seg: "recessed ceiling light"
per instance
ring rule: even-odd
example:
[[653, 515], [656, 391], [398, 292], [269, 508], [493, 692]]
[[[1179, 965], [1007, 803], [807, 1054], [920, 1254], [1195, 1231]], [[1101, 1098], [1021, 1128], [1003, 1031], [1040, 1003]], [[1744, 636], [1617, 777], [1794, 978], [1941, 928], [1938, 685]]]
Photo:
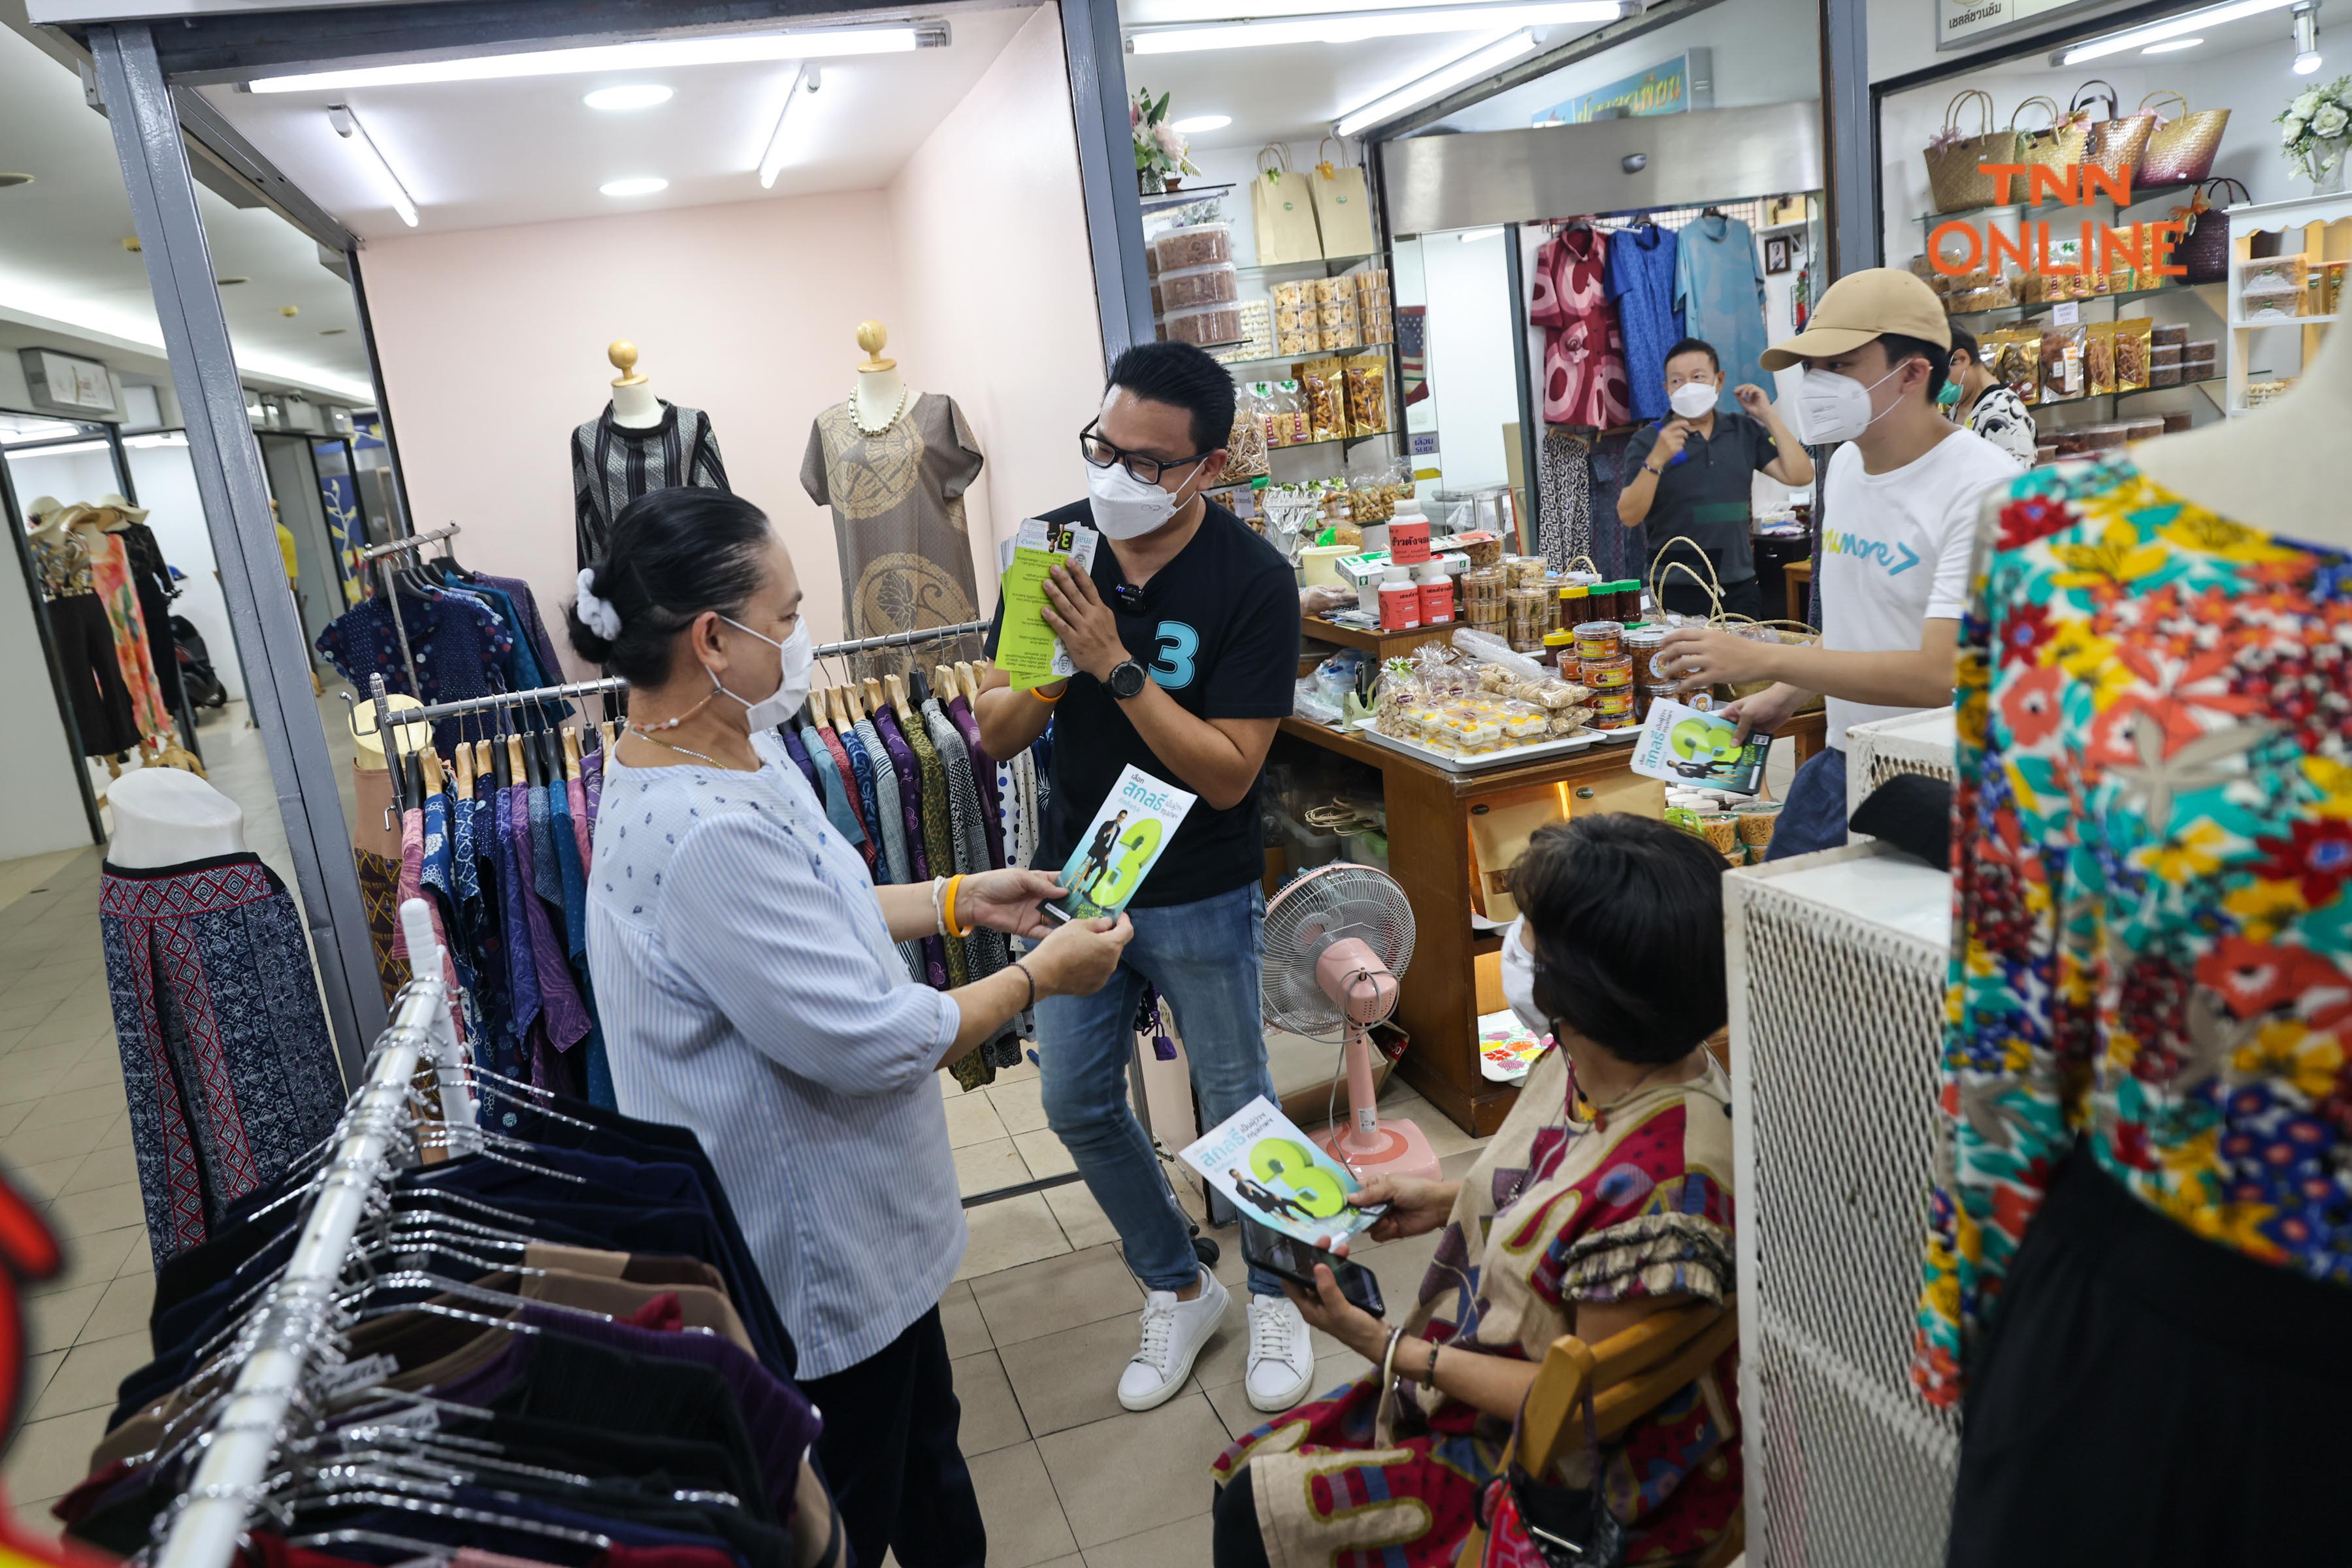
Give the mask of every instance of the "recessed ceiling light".
[[2140, 52], [2144, 55], [2153, 55], [2181, 51], [2200, 46], [2204, 40], [2200, 37], [2189, 37], [2154, 44], [2143, 48]]
[[668, 100], [673, 95], [673, 89], [655, 82], [617, 85], [596, 89], [584, 94], [583, 101], [586, 106], [602, 111], [617, 112], [646, 109]]
[[0, 173], [0, 189], [10, 188], [28, 184], [37, 178], [33, 174], [21, 173]]
[[239, 275], [216, 277], [215, 281], [217, 287], [228, 287], [243, 285], [250, 281], [249, 277]]
[[705, 64], [749, 62], [899, 52], [945, 45], [949, 38], [943, 23], [920, 26], [827, 28], [751, 36], [734, 35], [471, 57], [417, 63], [255, 79], [247, 86], [257, 93], [651, 69]]
[[1172, 123], [1176, 131], [1189, 135], [1222, 129], [1233, 123], [1231, 115], [1211, 114], [1179, 120]]
[[600, 193], [611, 197], [622, 198], [656, 194], [667, 188], [669, 182], [665, 178], [655, 176], [616, 178], [599, 186]]

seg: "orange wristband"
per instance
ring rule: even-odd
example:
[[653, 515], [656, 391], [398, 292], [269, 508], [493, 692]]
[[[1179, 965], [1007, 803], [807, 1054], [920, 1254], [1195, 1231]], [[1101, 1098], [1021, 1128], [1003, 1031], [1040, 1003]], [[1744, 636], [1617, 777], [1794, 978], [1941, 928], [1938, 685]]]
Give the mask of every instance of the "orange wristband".
[[962, 875], [956, 875], [949, 879], [944, 895], [945, 923], [949, 933], [960, 939], [968, 938], [974, 934], [973, 928], [961, 926], [956, 913], [957, 898]]
[[1066, 685], [1064, 692], [1051, 697], [1045, 696], [1042, 686], [1028, 689], [1031, 695], [1041, 702], [1050, 706], [1058, 702], [1066, 692]]

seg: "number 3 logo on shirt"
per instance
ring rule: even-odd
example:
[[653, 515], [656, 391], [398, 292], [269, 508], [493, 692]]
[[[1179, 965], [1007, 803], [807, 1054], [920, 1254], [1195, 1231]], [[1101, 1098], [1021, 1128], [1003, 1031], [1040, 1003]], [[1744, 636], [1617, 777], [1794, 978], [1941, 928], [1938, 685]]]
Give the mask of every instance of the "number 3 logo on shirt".
[[1195, 675], [1195, 659], [1200, 645], [1200, 635], [1187, 624], [1174, 621], [1161, 621], [1156, 632], [1158, 646], [1155, 658], [1150, 668], [1152, 679], [1164, 689], [1171, 690], [1181, 689], [1190, 685]]

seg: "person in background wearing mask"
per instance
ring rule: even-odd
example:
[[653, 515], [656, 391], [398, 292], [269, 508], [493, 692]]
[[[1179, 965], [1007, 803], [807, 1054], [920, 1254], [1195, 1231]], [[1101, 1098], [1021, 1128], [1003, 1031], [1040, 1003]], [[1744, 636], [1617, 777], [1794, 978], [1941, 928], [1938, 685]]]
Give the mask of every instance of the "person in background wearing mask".
[[1822, 486], [1819, 590], [1822, 637], [1819, 647], [1767, 644], [1706, 628], [1675, 629], [1661, 647], [1684, 676], [1715, 683], [1775, 683], [1724, 710], [1744, 737], [1753, 731], [1774, 731], [1817, 694], [1827, 698], [1828, 743], [1792, 779], [1769, 858], [1776, 859], [1846, 842], [1845, 734], [1852, 725], [1949, 703], [1954, 682], [1958, 622], [1964, 605], [1979, 501], [1990, 487], [2016, 478], [2016, 464], [2002, 449], [1946, 420], [1938, 399], [1951, 356], [1951, 332], [1939, 300], [1910, 271], [1875, 268], [1845, 275], [1824, 293], [1805, 331], [1761, 356], [1768, 370], [1802, 363], [1805, 378], [1794, 400], [1799, 437], [1809, 444], [1843, 443], [1829, 460]]
[[[1176, 1394], [1228, 1306], [1225, 1287], [1197, 1262], [1186, 1222], [1128, 1100], [1128, 1066], [1141, 990], [1149, 983], [1175, 1011], [1205, 1128], [1231, 1117], [1258, 1095], [1275, 1099], [1259, 1017], [1264, 904], [1256, 783], [1280, 719], [1290, 713], [1301, 634], [1294, 571], [1273, 547], [1202, 493], [1223, 469], [1236, 403], [1230, 373], [1194, 346], [1160, 341], [1127, 349], [1114, 364], [1099, 415], [1077, 435], [1089, 498], [1042, 515], [1100, 530], [1091, 575], [1058, 564], [1047, 578], [1045, 618], [1079, 670], [1070, 680], [1018, 691], [992, 667], [976, 709], [985, 750], [1001, 758], [1018, 754], [1055, 718], [1049, 799], [1036, 864], [1062, 866], [1128, 764], [1198, 796], [1129, 908], [1136, 934], [1112, 983], [1088, 999], [1052, 998], [1035, 1013], [1044, 1111], [1123, 1243], [1126, 1263], [1147, 1289], [1139, 1350], [1120, 1375], [1117, 1397], [1128, 1410], [1150, 1409]], [[1263, 1411], [1286, 1409], [1308, 1390], [1314, 1370], [1310, 1334], [1273, 1274], [1250, 1271], [1247, 1397]]]
[[[807, 699], [812, 654], [794, 565], [759, 509], [723, 490], [671, 488], [639, 497], [615, 517], [604, 559], [582, 571], [567, 625], [575, 652], [631, 683], [627, 731], [607, 760], [589, 897], [587, 950], [620, 1110], [692, 1130], [711, 1159], [794, 1346], [797, 1380], [824, 1418], [816, 1448], [856, 1563], [982, 1568], [987, 1554], [982, 1515], [957, 1440], [959, 1413], [938, 1303], [960, 1264], [967, 1237], [937, 1074], [1036, 1000], [1100, 988], [1130, 934], [1123, 917], [1046, 926], [1038, 906], [1062, 890], [1051, 876], [1015, 868], [877, 889], [784, 749], [774, 729]], [[912, 982], [893, 942], [978, 925], [1044, 940], [1010, 968], [945, 994]]]
[[1987, 439], [2013, 458], [2021, 468], [2031, 468], [2035, 462], [2038, 437], [2034, 419], [2021, 399], [1982, 363], [1979, 341], [1969, 332], [1954, 326], [1947, 381], [1938, 396], [1953, 423]]
[[[1682, 562], [1691, 571], [1667, 570], [1661, 584], [1663, 609], [1706, 617], [1717, 608], [1706, 584], [1720, 583], [1723, 610], [1759, 619], [1764, 616], [1750, 542], [1752, 474], [1759, 471], [1792, 488], [1811, 485], [1814, 472], [1809, 455], [1789, 432], [1765, 392], [1747, 384], [1734, 390], [1742, 411], [1717, 411], [1722, 375], [1717, 350], [1695, 337], [1674, 344], [1664, 361], [1664, 382], [1674, 416], [1633, 435], [1627, 458], [1639, 467], [1619, 495], [1617, 518], [1628, 529], [1650, 522], [1649, 538], [1663, 547], [1650, 568], [1654, 581], [1664, 563]], [[1696, 542], [1705, 560], [1687, 543], [1673, 543], [1679, 536]]]

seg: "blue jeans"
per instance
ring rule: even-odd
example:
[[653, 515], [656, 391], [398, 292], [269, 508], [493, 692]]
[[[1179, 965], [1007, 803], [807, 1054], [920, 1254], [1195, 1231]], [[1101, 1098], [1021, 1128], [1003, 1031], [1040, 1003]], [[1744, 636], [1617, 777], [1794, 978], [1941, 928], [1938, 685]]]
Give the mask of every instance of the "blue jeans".
[[[1275, 1100], [1262, 1033], [1259, 987], [1265, 900], [1254, 884], [1185, 905], [1129, 910], [1135, 933], [1110, 980], [1095, 995], [1045, 997], [1035, 1007], [1043, 1110], [1090, 1191], [1121, 1237], [1128, 1267], [1148, 1289], [1178, 1291], [1193, 1284], [1201, 1271], [1183, 1213], [1129, 1104], [1128, 1070], [1136, 1015], [1146, 983], [1157, 989], [1181, 1035], [1204, 1131], [1229, 1118], [1257, 1095]], [[1248, 1284], [1255, 1294], [1281, 1295], [1276, 1278], [1254, 1268]]]
[[1843, 750], [1826, 747], [1805, 763], [1792, 778], [1766, 858], [1768, 862], [1842, 846], [1848, 842], [1846, 756]]

